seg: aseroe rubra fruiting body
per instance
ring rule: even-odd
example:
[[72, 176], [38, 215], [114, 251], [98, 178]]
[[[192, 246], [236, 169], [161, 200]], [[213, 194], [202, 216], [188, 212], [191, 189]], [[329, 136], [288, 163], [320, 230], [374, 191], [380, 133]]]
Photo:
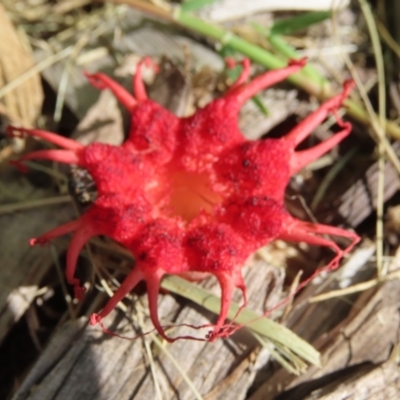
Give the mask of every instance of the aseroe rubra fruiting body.
[[[23, 156], [20, 160], [48, 159], [85, 168], [94, 179], [98, 192], [98, 198], [79, 219], [58, 227], [30, 242], [43, 244], [58, 236], [73, 232], [67, 255], [66, 275], [68, 283], [74, 286], [76, 298], [81, 298], [84, 290], [75, 274], [77, 258], [83, 246], [92, 236], [105, 235], [125, 246], [135, 257], [136, 265], [100, 313], [91, 315], [91, 324], [99, 323], [141, 280], [146, 281], [151, 319], [158, 332], [169, 341], [176, 340], [166, 336], [158, 318], [157, 301], [161, 278], [166, 274], [175, 274], [194, 279], [212, 274], [218, 279], [221, 287], [221, 311], [209, 339], [230, 334], [223, 330], [234, 288], [239, 288], [246, 300], [246, 290], [241, 271], [246, 259], [260, 247], [276, 239], [306, 243], [330, 248], [337, 254], [325, 268], [330, 269], [336, 268], [340, 260], [360, 239], [355, 233], [334, 227], [302, 221], [290, 215], [284, 207], [284, 195], [290, 176], [331, 149], [350, 133], [352, 125], [341, 120], [336, 114], [353, 85], [345, 82], [342, 93], [327, 101], [282, 138], [251, 141], [244, 138], [238, 127], [238, 113], [243, 104], [259, 91], [280, 81], [301, 69], [305, 64], [304, 60], [292, 61], [287, 67], [266, 72], [247, 83], [249, 76], [249, 62], [245, 59], [241, 76], [224, 96], [213, 101], [190, 117], [179, 118], [148, 98], [141, 77], [142, 63], [150, 64], [150, 60], [146, 57], [138, 66], [133, 83], [135, 96], [104, 74], [99, 73], [87, 76], [92, 85], [100, 89], [110, 89], [131, 114], [131, 125], [128, 138], [120, 147], [96, 142], [85, 146], [77, 142], [46, 131], [9, 127], [10, 135], [29, 135], [41, 138], [57, 145], [61, 149], [39, 150]], [[330, 113], [334, 113], [341, 130], [330, 138], [307, 150], [298, 151], [294, 150]], [[343, 250], [325, 235], [348, 238], [351, 244]]]

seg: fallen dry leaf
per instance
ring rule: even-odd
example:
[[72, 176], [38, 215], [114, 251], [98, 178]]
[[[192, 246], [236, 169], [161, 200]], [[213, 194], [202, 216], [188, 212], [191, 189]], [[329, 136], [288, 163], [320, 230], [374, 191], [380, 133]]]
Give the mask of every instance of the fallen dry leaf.
[[[5, 10], [0, 4], [0, 89], [19, 78], [24, 73], [34, 66], [34, 62], [29, 50], [24, 44], [19, 35], [16, 29], [7, 15]], [[14, 88], [5, 92], [0, 98], [0, 102], [5, 104], [9, 117], [13, 120], [27, 126], [32, 126], [40, 112], [43, 99], [43, 94], [40, 79], [40, 75], [37, 73], [24, 80]]]

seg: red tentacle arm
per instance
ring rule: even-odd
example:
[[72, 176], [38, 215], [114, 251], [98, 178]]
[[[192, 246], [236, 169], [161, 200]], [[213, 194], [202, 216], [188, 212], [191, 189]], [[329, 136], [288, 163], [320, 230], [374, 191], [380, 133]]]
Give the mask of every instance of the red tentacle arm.
[[37, 238], [30, 239], [29, 244], [33, 246], [38, 244], [43, 245], [47, 243], [51, 240], [55, 238], [78, 230], [82, 223], [81, 218], [76, 220], [72, 221], [57, 227], [42, 235]]
[[93, 224], [85, 218], [81, 218], [58, 227], [37, 238], [31, 239], [29, 244], [32, 246], [38, 244], [42, 245], [57, 237], [70, 233], [75, 232], [69, 245], [67, 254], [66, 278], [68, 283], [74, 286], [74, 290], [75, 296], [78, 300], [82, 300], [85, 289], [80, 285], [80, 281], [74, 277], [76, 269], [77, 261], [80, 252], [85, 244], [89, 241], [91, 237], [98, 235], [102, 233], [94, 228]]
[[133, 89], [137, 100], [140, 102], [147, 100], [148, 98], [143, 80], [142, 79], [142, 71], [143, 65], [147, 66], [148, 67], [152, 67], [157, 73], [158, 71], [158, 65], [154, 63], [150, 57], [144, 57], [143, 59], [138, 62], [136, 72], [133, 79]]
[[345, 123], [344, 129], [330, 137], [330, 138], [311, 148], [306, 150], [295, 152], [294, 153], [291, 158], [290, 163], [291, 174], [295, 174], [308, 164], [317, 159], [330, 150], [343, 140], [343, 139], [349, 135], [352, 129], [352, 125], [349, 123]]
[[104, 318], [116, 307], [119, 302], [123, 300], [126, 295], [131, 292], [140, 281], [145, 279], [144, 275], [140, 268], [135, 267], [130, 273], [124, 280], [120, 286], [114, 294], [108, 301], [105, 306], [100, 313], [96, 314], [96, 313], [92, 314], [90, 318], [90, 324], [95, 325], [101, 321]]
[[149, 306], [150, 316], [152, 322], [158, 333], [167, 341], [171, 343], [179, 339], [180, 338], [171, 338], [167, 336], [162, 325], [159, 320], [158, 311], [158, 298], [161, 279], [164, 274], [163, 270], [159, 270], [156, 274], [152, 275], [147, 275], [146, 279], [147, 285], [147, 293]]
[[[231, 93], [237, 88], [243, 84], [249, 79], [250, 75], [250, 61], [248, 58], [244, 58], [240, 63], [242, 66], [242, 70], [237, 80], [233, 83], [229, 89], [225, 94], [225, 96]], [[236, 60], [232, 57], [228, 57], [224, 59], [229, 69], [233, 69], [237, 64]]]
[[[293, 218], [288, 215], [286, 228], [278, 237], [278, 239], [296, 242], [304, 242], [313, 245], [327, 247], [331, 248], [336, 254], [333, 260], [325, 267], [322, 269], [331, 270], [337, 268], [342, 257], [351, 251], [356, 244], [360, 241], [360, 237], [356, 233], [339, 228], [321, 224], [317, 224], [299, 220]], [[350, 245], [343, 250], [333, 241], [316, 235], [329, 235], [346, 238], [351, 240]]]
[[239, 86], [235, 90], [229, 91], [228, 96], [231, 98], [235, 98], [239, 106], [243, 105], [246, 101], [262, 90], [267, 88], [287, 78], [291, 75], [300, 70], [306, 63], [306, 59], [292, 60], [287, 67], [269, 71], [262, 74], [257, 77], [247, 84]]
[[90, 74], [87, 72], [83, 72], [91, 84], [96, 88], [100, 90], [108, 89], [112, 91], [112, 92], [122, 105], [124, 105], [128, 111], [132, 111], [138, 103], [137, 99], [128, 91], [121, 85], [112, 79], [102, 73]]
[[302, 229], [310, 233], [318, 234], [323, 235], [329, 235], [333, 236], [346, 238], [351, 240], [351, 244], [343, 251], [345, 255], [353, 249], [353, 248], [361, 239], [356, 233], [351, 231], [336, 227], [322, 224], [311, 223], [306, 221], [302, 221], [298, 220], [297, 223], [298, 226], [301, 226]]
[[47, 131], [37, 129], [33, 129], [21, 128], [10, 125], [7, 128], [7, 134], [11, 137], [23, 137], [27, 135], [40, 138], [45, 140], [58, 146], [66, 150], [77, 152], [83, 150], [84, 146], [78, 142], [74, 140], [67, 138], [61, 136]]
[[214, 326], [213, 330], [209, 335], [209, 340], [211, 341], [219, 337], [221, 329], [222, 329], [226, 320], [228, 316], [229, 311], [233, 293], [235, 287], [232, 278], [227, 274], [222, 273], [220, 274], [215, 274], [220, 284], [221, 290], [221, 305], [219, 315], [215, 325]]
[[85, 292], [85, 288], [81, 285], [80, 280], [74, 277], [76, 270], [78, 257], [82, 249], [91, 238], [100, 234], [94, 227], [89, 224], [84, 224], [82, 223], [79, 229], [77, 229], [74, 235], [71, 240], [67, 253], [66, 278], [68, 283], [74, 287], [75, 299], [82, 300]]
[[322, 104], [317, 110], [312, 113], [302, 121], [290, 132], [282, 139], [291, 147], [294, 148], [313, 132], [312, 131], [316, 128], [325, 120], [329, 113], [334, 112], [340, 108], [354, 86], [354, 81], [345, 81], [343, 85], [343, 91], [341, 93]]
[[225, 325], [226, 319], [227, 321], [233, 294], [235, 288], [241, 289], [243, 301], [235, 316], [232, 319], [233, 322], [237, 316], [247, 304], [247, 293], [245, 284], [240, 271], [236, 274], [226, 273], [215, 273], [221, 288], [221, 305], [219, 315], [216, 323], [212, 331], [206, 337], [211, 341], [212, 341], [220, 337], [226, 337], [230, 335], [229, 333], [233, 327], [231, 323]]
[[49, 149], [47, 150], [38, 150], [22, 156], [17, 160], [18, 163], [29, 160], [36, 160], [38, 159], [55, 161], [60, 163], [84, 166], [80, 153], [74, 151], [68, 150]]

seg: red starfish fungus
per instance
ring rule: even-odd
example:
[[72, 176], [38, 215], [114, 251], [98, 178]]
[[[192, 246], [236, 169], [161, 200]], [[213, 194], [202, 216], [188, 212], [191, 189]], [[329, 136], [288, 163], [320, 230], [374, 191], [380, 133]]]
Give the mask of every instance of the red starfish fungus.
[[[135, 97], [114, 81], [100, 73], [87, 76], [90, 82], [99, 89], [110, 89], [131, 114], [131, 126], [128, 138], [120, 147], [97, 143], [84, 146], [73, 140], [40, 130], [8, 127], [11, 135], [26, 134], [44, 139], [60, 147], [58, 150], [41, 150], [23, 156], [21, 160], [46, 159], [77, 165], [88, 170], [97, 185], [98, 198], [80, 218], [54, 229], [36, 239], [31, 239], [31, 244], [44, 243], [58, 236], [74, 232], [68, 251], [66, 273], [68, 283], [74, 286], [76, 297], [82, 297], [84, 290], [75, 274], [77, 258], [84, 244], [93, 236], [104, 235], [116, 240], [132, 252], [136, 260], [136, 265], [100, 313], [92, 315], [91, 324], [99, 323], [141, 280], [146, 280], [151, 319], [158, 332], [169, 341], [176, 340], [167, 337], [158, 319], [157, 303], [160, 281], [165, 274], [176, 274], [194, 279], [212, 274], [218, 279], [222, 290], [220, 315], [209, 338], [226, 335], [224, 328], [233, 290], [238, 287], [246, 298], [246, 292], [241, 270], [247, 258], [260, 247], [275, 239], [280, 239], [328, 247], [335, 251], [336, 255], [326, 268], [336, 268], [340, 260], [359, 240], [357, 234], [334, 227], [301, 221], [289, 215], [284, 206], [284, 193], [290, 176], [331, 149], [350, 133], [351, 125], [337, 118], [341, 131], [327, 140], [307, 150], [295, 151], [296, 146], [302, 141], [331, 113], [335, 114], [352, 87], [352, 83], [345, 83], [343, 92], [323, 104], [283, 138], [252, 141], [246, 140], [238, 129], [238, 113], [243, 104], [260, 90], [286, 78], [304, 67], [304, 60], [291, 62], [286, 68], [265, 72], [248, 83], [250, 63], [245, 59], [241, 76], [223, 97], [215, 100], [189, 118], [180, 119], [147, 97], [141, 78], [142, 63], [151, 64], [147, 57], [138, 66], [134, 81]], [[343, 250], [324, 235], [331, 235], [351, 239], [350, 245]]]

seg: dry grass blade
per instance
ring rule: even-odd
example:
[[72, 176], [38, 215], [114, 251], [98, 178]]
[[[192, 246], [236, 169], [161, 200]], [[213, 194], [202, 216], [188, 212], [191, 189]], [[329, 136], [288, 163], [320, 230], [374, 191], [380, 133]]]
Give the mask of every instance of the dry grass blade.
[[[29, 52], [22, 42], [16, 30], [10, 21], [3, 7], [0, 4], [0, 87], [7, 85], [32, 67], [34, 63]], [[3, 100], [11, 117], [27, 126], [32, 126], [40, 111], [43, 99], [43, 93], [39, 74], [34, 74], [20, 85], [10, 92], [5, 95]]]
[[399, 59], [400, 57], [400, 46], [387, 29], [382, 22], [375, 18], [375, 23], [381, 37], [390, 48], [396, 55]]
[[[162, 400], [163, 398], [160, 386], [160, 384], [157, 377], [157, 372], [154, 360], [153, 354], [151, 350], [148, 338], [145, 335], [143, 338], [146, 354], [149, 362], [151, 374], [153, 379], [156, 395], [156, 396], [158, 400]], [[143, 317], [143, 313], [140, 311], [137, 315], [139, 325], [143, 331], [144, 324]]]
[[72, 68], [77, 58], [82, 50], [87, 44], [90, 36], [87, 34], [82, 36], [74, 46], [69, 59], [67, 62], [62, 74], [58, 89], [56, 102], [54, 114], [54, 121], [58, 123], [60, 122], [62, 115], [62, 110], [64, 106], [65, 98], [67, 92], [69, 81], [69, 76]]
[[56, 4], [52, 9], [52, 11], [56, 14], [65, 14], [75, 9], [86, 6], [92, 3], [92, 0], [66, 0], [68, 1], [63, 1]]
[[379, 137], [378, 149], [379, 153], [379, 171], [378, 182], [377, 205], [376, 241], [377, 243], [377, 267], [379, 276], [383, 276], [387, 273], [386, 268], [383, 262], [383, 239], [384, 234], [383, 230], [384, 202], [384, 173], [386, 152], [384, 142], [382, 139], [386, 139], [385, 125], [386, 109], [385, 68], [384, 67], [382, 51], [380, 40], [377, 28], [371, 9], [365, 0], [359, 0], [360, 6], [366, 20], [370, 35], [375, 58], [378, 77], [378, 96], [379, 106], [378, 115], [379, 126], [381, 126], [383, 138]]
[[[386, 138], [385, 125], [386, 102], [385, 79], [385, 75], [382, 51], [379, 35], [371, 9], [365, 0], [359, 0], [361, 10], [365, 18], [370, 35], [375, 58], [378, 77], [378, 96], [379, 106], [377, 124], [379, 163], [378, 189], [377, 194], [377, 221], [376, 225], [377, 257], [377, 264], [378, 274], [383, 277], [386, 273], [383, 262], [383, 209], [384, 203], [383, 199], [384, 195], [384, 174], [386, 150], [384, 143]], [[371, 120], [376, 119], [373, 113]]]
[[64, 196], [50, 197], [43, 199], [31, 200], [7, 204], [0, 205], [0, 215], [7, 214], [14, 212], [33, 209], [33, 208], [46, 207], [57, 204], [70, 203], [72, 198], [68, 195]]
[[150, 334], [151, 337], [155, 344], [159, 347], [161, 351], [165, 353], [165, 354], [179, 372], [184, 380], [191, 390], [194, 396], [197, 400], [202, 400], [203, 398], [196, 388], [193, 383], [185, 372], [179, 364], [178, 362], [169, 351], [166, 346], [164, 346], [158, 337], [153, 334]]
[[76, 312], [73, 306], [73, 301], [71, 297], [68, 293], [68, 289], [63, 275], [62, 268], [59, 261], [57, 253], [54, 247], [55, 246], [51, 244], [50, 249], [59, 279], [60, 283], [63, 293], [64, 297], [70, 317], [72, 320], [76, 319]]
[[359, 91], [361, 97], [367, 111], [376, 142], [378, 143], [379, 163], [378, 189], [377, 192], [377, 219], [376, 230], [377, 252], [377, 269], [380, 276], [384, 275], [386, 269], [383, 260], [383, 227], [384, 179], [385, 157], [387, 156], [391, 161], [400, 175], [400, 162], [394, 150], [387, 139], [385, 130], [386, 126], [385, 118], [386, 108], [385, 77], [382, 52], [378, 31], [371, 9], [365, 0], [359, 0], [360, 8], [365, 18], [370, 35], [375, 58], [378, 77], [378, 115], [376, 114], [368, 97], [366, 89], [361, 82], [360, 78], [353, 64], [348, 55], [343, 52], [341, 55], [350, 71]]

